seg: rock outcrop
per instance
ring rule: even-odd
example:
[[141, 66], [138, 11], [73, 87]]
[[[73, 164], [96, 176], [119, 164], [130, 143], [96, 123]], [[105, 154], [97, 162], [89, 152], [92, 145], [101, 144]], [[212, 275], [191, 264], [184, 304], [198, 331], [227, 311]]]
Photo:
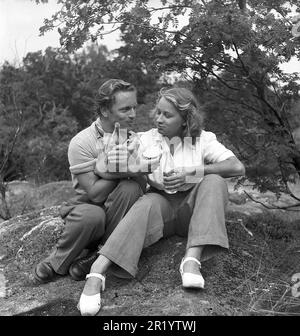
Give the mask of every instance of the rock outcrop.
[[[278, 266], [287, 264], [282, 260], [278, 264], [279, 252], [286, 251], [285, 261], [288, 256], [291, 269], [283, 275], [287, 282], [291, 272], [299, 266], [293, 257], [294, 250], [300, 246], [300, 238], [297, 234], [296, 226], [300, 223], [293, 219], [291, 226], [286, 229], [282, 224], [282, 219], [277, 219], [260, 204], [252, 201], [241, 191], [236, 191], [230, 186], [230, 200], [227, 223], [231, 247], [228, 253], [223, 253], [203, 264], [203, 274], [206, 280], [206, 289], [200, 292], [188, 292], [182, 290], [178, 268], [185, 249], [186, 239], [178, 237], [164, 239], [144, 250], [140, 263], [140, 270], [136, 279], [128, 280], [120, 279], [108, 274], [107, 288], [103, 295], [103, 308], [100, 315], [246, 315], [262, 309], [258, 303], [267, 288], [268, 281], [258, 282], [264, 271], [269, 277], [279, 271], [273, 264], [275, 257]], [[39, 195], [43, 194], [48, 207], [15, 217], [0, 224], [0, 315], [79, 315], [76, 306], [85, 281], [74, 282], [69, 276], [61, 277], [48, 284], [38, 285], [33, 279], [32, 270], [36, 263], [48, 255], [56, 243], [65, 225], [59, 215], [59, 205], [52, 204], [65, 200], [62, 191], [66, 184], [49, 185], [51, 191], [45, 186], [39, 189]], [[259, 195], [261, 201], [264, 198], [272, 202], [276, 201], [273, 195]], [[64, 194], [67, 199], [71, 192]], [[43, 204], [41, 198], [38, 204]]]

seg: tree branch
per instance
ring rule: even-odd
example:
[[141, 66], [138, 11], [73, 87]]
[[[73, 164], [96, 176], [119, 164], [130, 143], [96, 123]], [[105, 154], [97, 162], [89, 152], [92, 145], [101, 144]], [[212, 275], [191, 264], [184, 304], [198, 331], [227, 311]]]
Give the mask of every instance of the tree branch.
[[188, 56], [196, 62], [200, 67], [204, 69], [209, 73], [218, 79], [223, 85], [232, 90], [238, 91], [240, 89], [231, 86], [226, 83], [222, 78], [215, 73], [214, 72], [214, 71], [209, 69], [195, 57], [191, 55], [186, 52], [182, 51], [184, 54]]
[[240, 55], [237, 47], [234, 41], [232, 41], [235, 51], [240, 62], [242, 66], [244, 71], [253, 84], [253, 85], [256, 89], [258, 93], [257, 95], [255, 94], [252, 95], [257, 98], [263, 102], [274, 114], [276, 118], [280, 124], [283, 128], [287, 128], [287, 127], [284, 122], [284, 121], [281, 117], [278, 112], [265, 98], [264, 93], [261, 92], [261, 88], [258, 84], [250, 75], [249, 71], [246, 67]]
[[158, 7], [160, 8], [151, 7], [149, 8], [149, 12], [153, 12], [162, 10], [167, 9], [183, 8], [193, 8], [192, 6], [182, 5], [172, 5], [174, 6]]
[[[261, 116], [262, 115], [261, 111], [250, 105], [249, 105], [243, 101], [240, 101], [237, 103], [245, 107], [246, 107], [251, 110], [255, 112], [259, 115]], [[226, 101], [228, 101], [228, 100], [236, 103], [238, 102], [234, 99], [229, 97], [230, 96], [225, 96], [223, 95], [219, 92], [213, 89], [210, 90], [216, 94], [219, 94], [220, 97]]]

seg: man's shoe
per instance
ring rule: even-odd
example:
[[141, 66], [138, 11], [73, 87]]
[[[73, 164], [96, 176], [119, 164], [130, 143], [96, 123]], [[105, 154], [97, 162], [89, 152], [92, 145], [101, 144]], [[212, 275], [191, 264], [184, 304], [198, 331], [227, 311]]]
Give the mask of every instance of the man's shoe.
[[93, 253], [86, 256], [78, 259], [74, 261], [71, 265], [69, 269], [69, 273], [73, 280], [79, 281], [84, 280], [86, 276], [90, 271], [90, 269], [95, 260], [97, 259], [99, 255], [98, 256], [97, 252], [93, 252]]
[[33, 273], [34, 277], [38, 282], [42, 283], [46, 283], [54, 279], [57, 274], [56, 273], [53, 269], [49, 261], [42, 261], [42, 262], [38, 264], [35, 268]]

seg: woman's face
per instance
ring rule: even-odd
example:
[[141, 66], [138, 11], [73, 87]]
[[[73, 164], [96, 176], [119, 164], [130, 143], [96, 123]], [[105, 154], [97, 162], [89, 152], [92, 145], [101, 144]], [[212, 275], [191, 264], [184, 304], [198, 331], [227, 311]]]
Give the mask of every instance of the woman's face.
[[156, 107], [155, 122], [159, 133], [169, 138], [170, 139], [176, 136], [181, 137], [183, 128], [182, 129], [182, 125], [184, 121], [180, 114], [177, 110], [175, 106], [163, 97], [159, 101]]

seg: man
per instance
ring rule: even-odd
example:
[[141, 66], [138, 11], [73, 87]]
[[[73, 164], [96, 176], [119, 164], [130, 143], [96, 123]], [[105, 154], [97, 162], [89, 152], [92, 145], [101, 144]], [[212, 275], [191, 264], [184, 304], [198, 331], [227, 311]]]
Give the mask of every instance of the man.
[[[90, 266], [97, 257], [95, 251], [100, 243], [104, 243], [130, 208], [142, 194], [146, 183], [142, 174], [125, 172], [121, 173], [117, 172], [99, 174], [95, 173], [95, 163], [106, 160], [104, 149], [110, 139], [116, 123], [119, 123], [121, 130], [130, 128], [136, 116], [137, 99], [135, 87], [131, 84], [118, 79], [110, 79], [99, 88], [96, 100], [96, 110], [98, 117], [90, 126], [77, 134], [70, 142], [68, 154], [73, 185], [78, 195], [61, 208], [60, 214], [65, 221], [65, 229], [52, 253], [35, 267], [34, 274], [36, 280], [43, 283], [51, 281], [58, 275], [70, 274], [73, 279], [82, 280], [89, 271]], [[113, 152], [118, 155], [126, 154], [127, 148], [123, 147]], [[84, 249], [94, 251], [86, 256], [79, 258]]]

